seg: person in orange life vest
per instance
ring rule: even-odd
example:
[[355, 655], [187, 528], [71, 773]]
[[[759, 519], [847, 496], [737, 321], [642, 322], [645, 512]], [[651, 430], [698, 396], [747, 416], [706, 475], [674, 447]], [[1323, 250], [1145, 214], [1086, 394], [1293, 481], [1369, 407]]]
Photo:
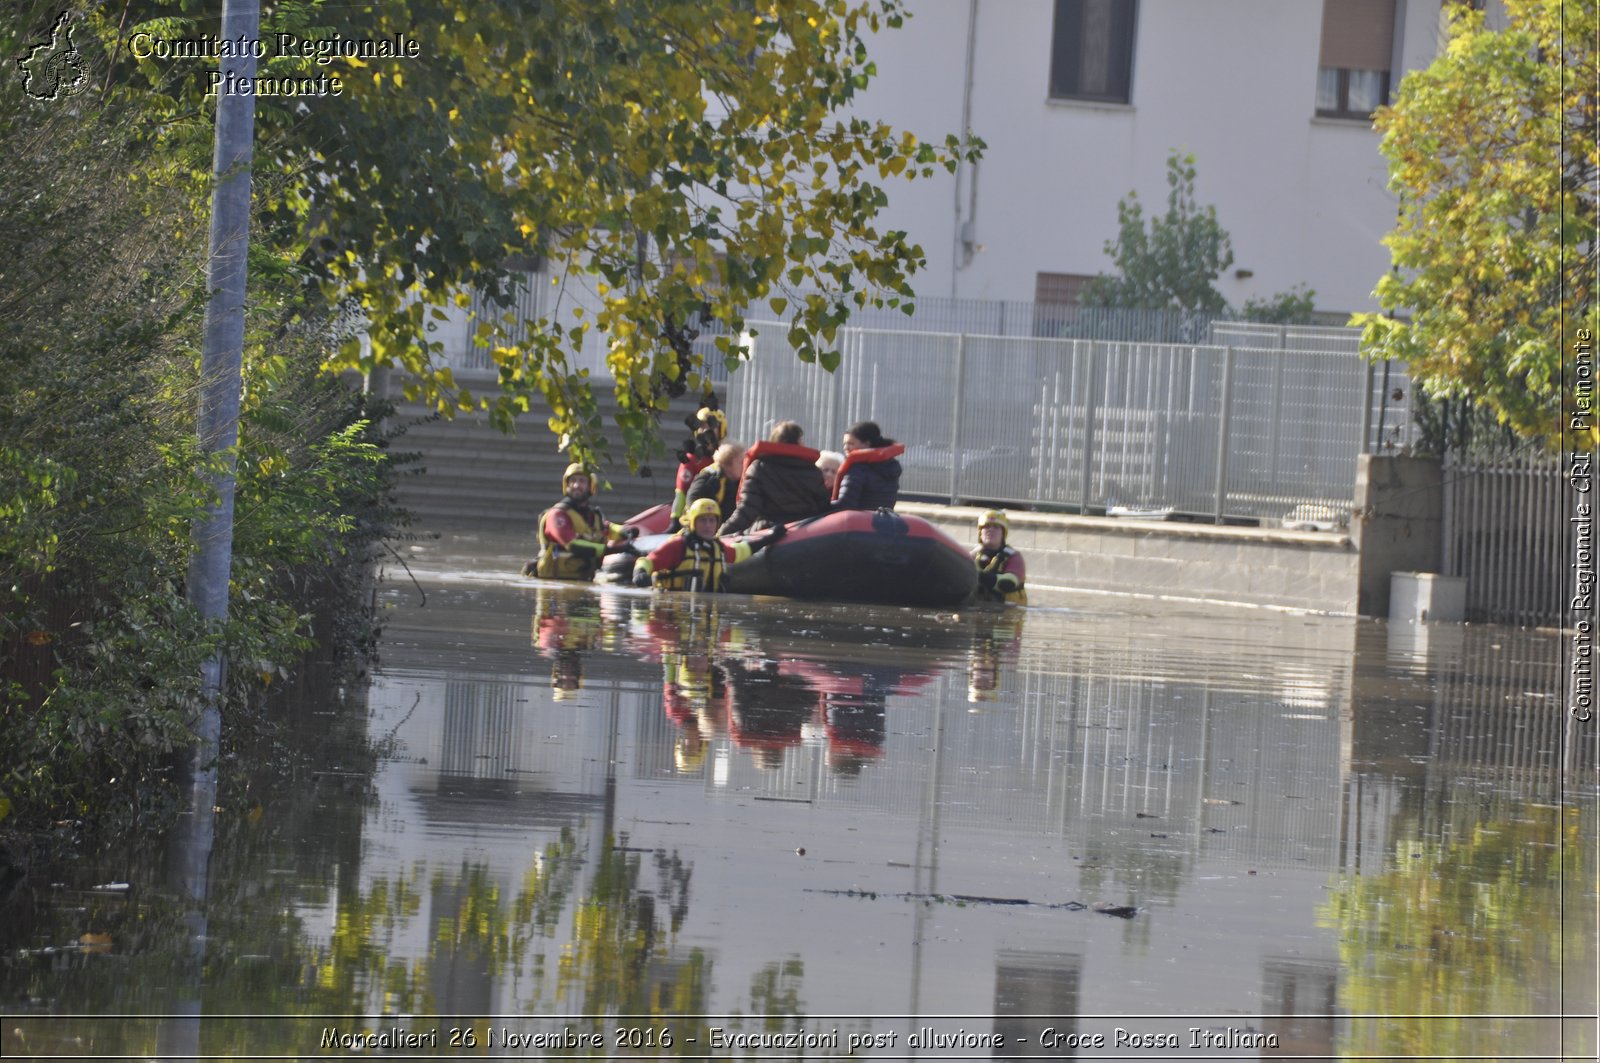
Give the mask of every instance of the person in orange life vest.
[[972, 552], [978, 571], [977, 600], [1026, 605], [1027, 601], [1025, 586], [1026, 572], [1024, 560], [1019, 552], [1005, 543], [1010, 523], [1004, 511], [989, 510], [981, 515], [977, 527], [979, 546]]
[[824, 485], [831, 499], [833, 495], [838, 472], [844, 460], [845, 455], [837, 451], [826, 450], [820, 452], [819, 456], [815, 463], [817, 468], [823, 473]]
[[819, 452], [802, 444], [803, 432], [798, 423], [786, 421], [774, 426], [768, 440], [756, 443], [745, 455], [745, 465], [736, 509], [719, 530], [718, 535], [732, 535], [751, 528], [760, 529], [818, 515], [828, 510], [828, 493], [824, 487], [822, 473], [815, 465]]
[[[537, 532], [541, 551], [531, 567], [539, 578], [590, 580], [598, 569], [604, 556], [613, 546], [636, 537], [638, 529], [608, 522], [599, 508], [591, 503], [594, 479], [583, 465], [575, 463], [567, 467], [562, 477], [563, 498], [540, 516]], [[525, 566], [524, 574], [530, 574]]]
[[902, 470], [897, 457], [904, 452], [904, 446], [883, 436], [878, 425], [871, 421], [862, 421], [852, 426], [843, 437], [844, 458], [833, 487], [831, 505], [834, 510], [876, 510], [882, 508], [894, 509], [898, 497], [898, 486]]
[[699, 409], [689, 421], [693, 433], [688, 445], [680, 454], [681, 460], [676, 474], [669, 532], [675, 533], [682, 529], [681, 519], [690, 497], [690, 489], [697, 475], [713, 464], [715, 451], [726, 436], [727, 426], [726, 416], [712, 404]]
[[745, 451], [742, 445], [730, 442], [719, 445], [713, 456], [713, 463], [696, 475], [689, 488], [687, 497], [690, 504], [701, 498], [710, 498], [717, 502], [720, 514], [719, 523], [726, 521], [736, 508], [743, 458]]
[[703, 498], [691, 503], [685, 511], [686, 530], [671, 538], [635, 563], [633, 581], [636, 586], [649, 586], [652, 582], [658, 588], [674, 590], [720, 591], [726, 567], [745, 559], [783, 537], [786, 530], [781, 524], [765, 535], [731, 544], [717, 537], [718, 506], [713, 499]]

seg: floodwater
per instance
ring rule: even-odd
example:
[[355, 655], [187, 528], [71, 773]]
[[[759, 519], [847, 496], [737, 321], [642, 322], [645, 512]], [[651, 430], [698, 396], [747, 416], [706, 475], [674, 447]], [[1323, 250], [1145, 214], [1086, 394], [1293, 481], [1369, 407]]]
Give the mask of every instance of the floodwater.
[[380, 591], [390, 615], [370, 690], [303, 690], [289, 738], [319, 749], [315, 765], [237, 772], [221, 807], [203, 903], [188, 903], [156, 841], [65, 866], [39, 895], [34, 922], [4, 956], [0, 1055], [11, 1058], [574, 1056], [732, 1058], [1586, 1059], [1595, 1058], [1597, 851], [1594, 732], [1563, 711], [1560, 636], [1485, 626], [1411, 625], [1042, 593], [1034, 607], [957, 613], [557, 585], [510, 577], [523, 560], [495, 542], [459, 540], [417, 549]]

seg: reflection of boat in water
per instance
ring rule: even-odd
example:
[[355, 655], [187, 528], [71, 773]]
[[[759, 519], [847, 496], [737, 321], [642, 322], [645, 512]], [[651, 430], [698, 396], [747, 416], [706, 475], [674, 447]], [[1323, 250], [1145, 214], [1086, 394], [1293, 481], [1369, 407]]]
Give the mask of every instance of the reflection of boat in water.
[[[674, 761], [679, 773], [703, 771], [709, 747], [722, 744], [749, 754], [758, 766], [773, 771], [784, 763], [786, 751], [806, 744], [824, 749], [827, 767], [837, 775], [855, 775], [884, 755], [889, 732], [890, 698], [925, 695], [940, 675], [962, 675], [979, 642], [988, 645], [994, 621], [1005, 620], [1010, 638], [995, 649], [996, 683], [1002, 657], [1015, 657], [1021, 612], [964, 614], [933, 630], [923, 624], [862, 627], [852, 610], [777, 605], [775, 613], [748, 613], [748, 606], [726, 609], [721, 598], [665, 594], [631, 599], [638, 607], [630, 620], [627, 650], [635, 660], [660, 662], [662, 669], [662, 709], [676, 730]], [[795, 625], [792, 610], [804, 610], [803, 628]]]
[[[920, 606], [957, 605], [970, 597], [976, 588], [976, 569], [967, 551], [951, 537], [920, 517], [881, 511], [837, 511], [790, 524], [784, 538], [727, 570], [725, 587], [729, 592], [800, 598]], [[613, 579], [625, 578], [633, 562], [629, 555], [618, 555], [608, 560], [604, 571]], [[658, 508], [641, 513], [627, 523], [648, 530], [665, 526]], [[643, 535], [635, 547], [646, 553], [664, 541], [664, 536]]]

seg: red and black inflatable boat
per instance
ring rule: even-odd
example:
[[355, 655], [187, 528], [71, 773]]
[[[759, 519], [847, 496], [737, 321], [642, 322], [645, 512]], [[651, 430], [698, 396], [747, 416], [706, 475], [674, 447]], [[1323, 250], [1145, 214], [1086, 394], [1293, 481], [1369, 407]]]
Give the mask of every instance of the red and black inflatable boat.
[[[870, 603], [924, 606], [954, 606], [968, 599], [976, 590], [976, 568], [968, 552], [956, 541], [924, 519], [887, 510], [869, 511], [838, 511], [792, 523], [783, 539], [728, 569], [725, 590], [736, 593]], [[633, 560], [625, 556], [609, 560], [605, 570], [614, 578], [625, 578]], [[657, 537], [641, 538], [635, 546], [646, 553], [661, 541]], [[629, 522], [647, 526], [646, 513]]]

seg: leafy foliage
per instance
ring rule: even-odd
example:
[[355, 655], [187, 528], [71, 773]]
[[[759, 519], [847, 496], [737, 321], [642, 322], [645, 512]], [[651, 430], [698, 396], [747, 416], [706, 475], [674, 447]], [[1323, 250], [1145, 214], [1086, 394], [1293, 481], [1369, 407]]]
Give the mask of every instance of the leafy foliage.
[[[672, 395], [709, 389], [705, 368], [688, 341], [704, 320], [740, 337], [751, 303], [787, 319], [787, 339], [801, 360], [837, 365], [836, 330], [856, 307], [906, 304], [924, 253], [902, 233], [878, 226], [887, 181], [926, 176], [976, 150], [952, 137], [937, 147], [868, 120], [839, 116], [876, 72], [864, 47], [867, 33], [902, 20], [901, 0], [643, 0], [462, 3], [458, 0], [388, 0], [345, 5], [297, 4], [268, 9], [264, 35], [290, 27], [305, 36], [416, 40], [420, 58], [389, 60], [270, 58], [265, 74], [337, 73], [345, 87], [340, 97], [259, 100], [266, 235], [297, 246], [297, 265], [334, 301], [350, 300], [368, 320], [368, 342], [350, 340], [329, 363], [338, 369], [401, 365], [413, 376], [411, 394], [447, 411], [484, 406], [501, 425], [542, 397], [563, 445], [582, 457], [606, 446], [589, 379], [572, 358], [587, 342], [605, 344], [630, 458], [653, 448], [657, 418]], [[519, 267], [537, 259], [554, 278], [553, 311], [535, 321], [484, 320], [478, 337], [499, 369], [499, 393], [474, 397], [440, 363], [436, 326], [477, 287], [508, 308]], [[162, 119], [181, 125], [206, 111], [197, 64], [142, 62], [124, 91], [158, 96]], [[146, 26], [199, 26], [192, 0], [137, 3], [128, 27], [106, 15], [98, 27], [105, 47]], [[724, 337], [717, 351], [731, 369], [749, 354], [737, 339]]]
[[1240, 309], [1240, 315], [1244, 320], [1278, 324], [1306, 323], [1315, 319], [1314, 291], [1300, 284], [1289, 290], [1264, 299], [1248, 298]]
[[1528, 1029], [1510, 1024], [1498, 1031], [1493, 1024], [1460, 1017], [1540, 1011], [1539, 985], [1545, 972], [1563, 966], [1562, 882], [1581, 890], [1593, 888], [1593, 868], [1583, 866], [1581, 836], [1586, 824], [1579, 809], [1535, 805], [1471, 822], [1442, 842], [1401, 840], [1388, 868], [1379, 873], [1352, 875], [1333, 892], [1322, 913], [1323, 923], [1337, 929], [1343, 963], [1339, 1005], [1352, 1015], [1392, 1015], [1381, 1023], [1355, 1024], [1340, 1049], [1351, 1054], [1391, 1058], [1433, 1055], [1449, 1058], [1483, 1051], [1485, 1035], [1522, 1041]]
[[[1368, 355], [1401, 359], [1434, 398], [1473, 397], [1522, 436], [1557, 443], [1562, 391], [1576, 383], [1573, 343], [1579, 328], [1599, 328], [1593, 283], [1596, 272], [1596, 192], [1600, 174], [1595, 87], [1600, 71], [1594, 44], [1600, 23], [1595, 5], [1551, 0], [1506, 0], [1509, 28], [1495, 33], [1468, 4], [1452, 5], [1448, 45], [1435, 63], [1404, 78], [1394, 105], [1379, 110], [1376, 120], [1402, 214], [1387, 239], [1396, 270], [1380, 279], [1375, 292], [1384, 312], [1359, 316]], [[1598, 439], [1592, 427], [1573, 444], [1592, 446]]]
[[1218, 312], [1226, 308], [1226, 300], [1212, 282], [1234, 262], [1230, 239], [1217, 220], [1214, 206], [1198, 207], [1194, 189], [1196, 173], [1193, 156], [1172, 152], [1167, 159], [1168, 207], [1165, 215], [1147, 220], [1136, 191], [1118, 202], [1119, 235], [1104, 246], [1119, 271], [1116, 276], [1100, 274], [1087, 286], [1083, 301], [1089, 305]]
[[[1215, 287], [1215, 281], [1234, 261], [1230, 236], [1218, 221], [1214, 206], [1199, 206], [1195, 192], [1196, 169], [1194, 156], [1172, 151], [1167, 160], [1168, 205], [1165, 215], [1147, 218], [1135, 190], [1118, 203], [1118, 237], [1105, 243], [1105, 251], [1117, 266], [1117, 274], [1099, 274], [1086, 287], [1083, 296], [1084, 305], [1125, 308], [1171, 310], [1220, 316], [1230, 312], [1227, 300]], [[1242, 314], [1245, 319], [1282, 323], [1310, 320], [1315, 292], [1300, 287], [1264, 300], [1246, 302]]]
[[[225, 629], [208, 634], [184, 597], [192, 522], [207, 498], [194, 441], [196, 365], [202, 314], [205, 199], [186, 145], [147, 136], [138, 102], [112, 100], [99, 110], [30, 100], [7, 78], [0, 88], [0, 314], [0, 633], [0, 793], [23, 828], [49, 820], [136, 817], [165, 809], [171, 756], [188, 744], [200, 663], [220, 645], [232, 660], [226, 706], [231, 723], [242, 723], [260, 691], [279, 681], [309, 644], [313, 605], [333, 587], [349, 621], [367, 553], [396, 519], [384, 500], [387, 463], [363, 400], [317, 370], [320, 354], [337, 337], [325, 312], [279, 269], [262, 268], [247, 340], [233, 607]], [[106, 66], [86, 62], [93, 86], [105, 84]], [[364, 626], [356, 621], [341, 627], [353, 647]], [[0, 62], [18, 39], [0, 39]]]

